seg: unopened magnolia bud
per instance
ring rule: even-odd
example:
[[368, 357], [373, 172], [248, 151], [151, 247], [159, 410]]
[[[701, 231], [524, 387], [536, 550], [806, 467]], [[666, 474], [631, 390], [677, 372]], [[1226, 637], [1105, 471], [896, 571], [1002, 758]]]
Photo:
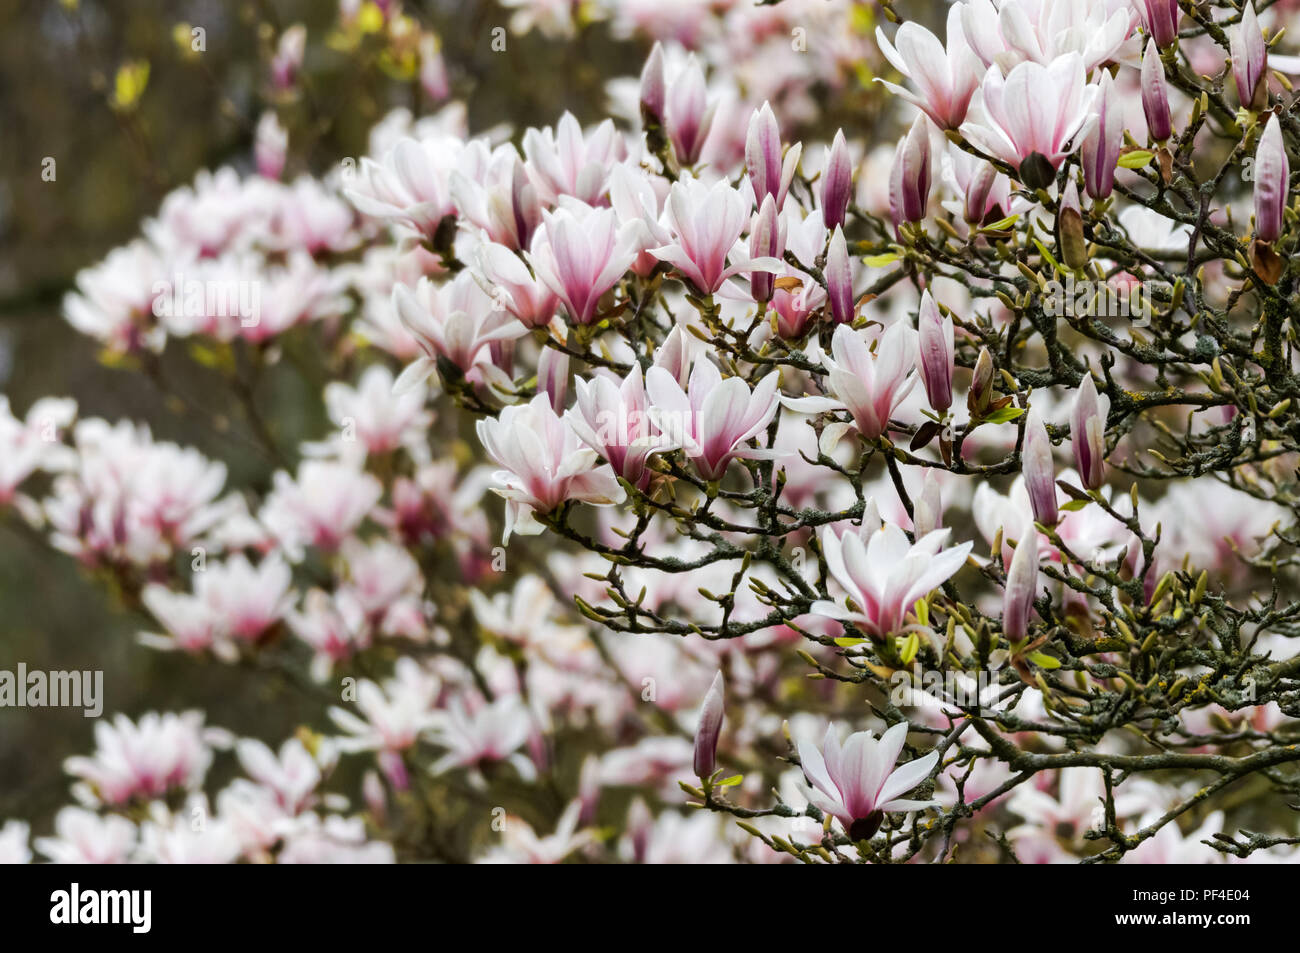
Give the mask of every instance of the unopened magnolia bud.
[[854, 316], [854, 305], [851, 267], [846, 244], [842, 229], [837, 227], [830, 241], [827, 253], [826, 265], [824, 271], [833, 320], [837, 323], [850, 323]]
[[1168, 139], [1172, 133], [1172, 126], [1168, 98], [1168, 88], [1163, 66], [1155, 41], [1149, 40], [1143, 56], [1141, 71], [1141, 85], [1142, 101], [1150, 138], [1158, 143]]
[[1271, 243], [1280, 237], [1284, 221], [1284, 214], [1289, 195], [1289, 161], [1286, 153], [1280, 126], [1276, 115], [1270, 115], [1256, 150], [1254, 195], [1255, 211], [1255, 238], [1262, 242]]
[[924, 115], [917, 117], [904, 139], [900, 141], [896, 150], [890, 181], [890, 199], [891, 213], [895, 226], [906, 222], [920, 222], [926, 217], [930, 187], [930, 138]]
[[1084, 268], [1088, 264], [1087, 244], [1084, 234], [1082, 214], [1077, 188], [1072, 178], [1063, 192], [1059, 207], [1057, 219], [1058, 238], [1063, 261], [1069, 267], [1076, 270]]
[[951, 317], [943, 315], [927, 289], [922, 296], [918, 318], [919, 369], [930, 405], [936, 412], [943, 413], [952, 406], [952, 380], [955, 364], [953, 323]]
[[1034, 515], [1035, 521], [1048, 526], [1054, 525], [1058, 520], [1057, 493], [1051, 441], [1044, 424], [1036, 409], [1031, 408], [1026, 416], [1025, 433], [1022, 455], [1022, 472]]
[[974, 371], [970, 392], [968, 396], [968, 407], [972, 413], [981, 415], [986, 412], [991, 402], [994, 373], [994, 367], [991, 355], [985, 346], [980, 351]]
[[709, 689], [704, 701], [695, 737], [694, 758], [694, 771], [697, 777], [704, 779], [711, 777], [716, 769], [716, 752], [724, 715], [724, 686], [722, 673], [718, 672]]
[[1110, 402], [1107, 396], [1098, 394], [1090, 372], [1085, 372], [1082, 379], [1071, 415], [1071, 439], [1077, 470], [1086, 489], [1098, 489], [1104, 481], [1105, 431]]
[[1003, 608], [1003, 634], [1013, 646], [1025, 642], [1028, 630], [1028, 624], [1033, 605], [1039, 570], [1038, 535], [1032, 524], [1027, 524], [1021, 531], [1006, 577]]
[[834, 140], [827, 153], [826, 167], [823, 173], [821, 196], [821, 209], [823, 222], [826, 228], [831, 229], [844, 225], [852, 188], [852, 171], [848, 148], [842, 130], [837, 130]]
[[1267, 46], [1252, 3], [1248, 0], [1243, 9], [1240, 24], [1230, 33], [1230, 46], [1232, 67], [1239, 100], [1243, 107], [1250, 110], [1259, 110], [1265, 108], [1268, 99]]

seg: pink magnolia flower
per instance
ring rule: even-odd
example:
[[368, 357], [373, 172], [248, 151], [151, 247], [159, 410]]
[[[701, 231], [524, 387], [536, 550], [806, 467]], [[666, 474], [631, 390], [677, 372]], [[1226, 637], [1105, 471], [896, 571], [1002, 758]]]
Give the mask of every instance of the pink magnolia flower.
[[904, 222], [920, 222], [926, 217], [931, 181], [931, 147], [929, 129], [924, 118], [918, 115], [908, 133], [897, 145], [889, 180], [889, 197], [891, 216], [896, 226]]
[[846, 592], [855, 607], [847, 609], [835, 602], [820, 599], [810, 607], [813, 613], [856, 624], [874, 638], [881, 639], [907, 630], [906, 617], [918, 600], [950, 578], [962, 567], [973, 544], [968, 542], [949, 549], [942, 548], [949, 535], [949, 529], [934, 530], [911, 544], [899, 526], [879, 521], [872, 506], [859, 528], [847, 528], [841, 535], [828, 526], [822, 534], [822, 546], [830, 574]]
[[459, 139], [445, 133], [422, 139], [402, 138], [378, 161], [365, 156], [344, 193], [362, 213], [413, 229], [427, 239], [433, 239], [445, 217], [455, 214], [456, 210], [451, 196], [450, 179], [463, 145]]
[[489, 704], [476, 695], [468, 693], [452, 699], [446, 710], [435, 713], [429, 740], [447, 750], [429, 769], [436, 776], [457, 767], [477, 768], [487, 763], [509, 762], [526, 781], [536, 776], [533, 765], [519, 750], [533, 732], [533, 718], [518, 695], [503, 695]]
[[755, 200], [761, 203], [765, 195], [772, 195], [779, 210], [782, 206], [788, 189], [798, 165], [803, 146], [796, 142], [783, 156], [779, 126], [770, 105], [765, 101], [762, 106], [753, 113], [749, 124], [745, 150], [745, 160]]
[[946, 412], [952, 404], [952, 382], [954, 370], [954, 328], [951, 315], [942, 314], [928, 289], [922, 295], [918, 316], [919, 368], [928, 399], [932, 408], [941, 413]]
[[485, 242], [476, 250], [477, 267], [492, 295], [494, 309], [503, 308], [529, 328], [546, 327], [557, 311], [559, 299], [547, 284], [533, 274], [526, 263], [506, 246], [492, 242]]
[[515, 251], [527, 248], [541, 220], [542, 208], [536, 189], [529, 177], [524, 164], [511, 144], [503, 144], [488, 154], [486, 145], [477, 140], [465, 146], [460, 168], [450, 173], [449, 184], [451, 194], [462, 217], [485, 232], [491, 240]]
[[1285, 221], [1285, 210], [1288, 205], [1290, 169], [1280, 126], [1276, 115], [1270, 115], [1256, 150], [1256, 161], [1254, 193], [1256, 238], [1262, 242], [1273, 242], [1279, 238]]
[[[746, 195], [722, 179], [710, 187], [697, 179], [680, 179], [671, 187], [664, 215], [673, 237], [672, 243], [651, 250], [652, 254], [671, 265], [701, 294], [710, 295], [718, 291], [730, 276], [759, 270], [779, 270], [783, 265], [778, 259], [763, 257], [751, 259], [738, 241], [750, 219], [751, 204]], [[737, 262], [728, 266], [729, 256]]]
[[860, 435], [869, 440], [876, 440], [888, 431], [891, 415], [915, 385], [916, 331], [900, 321], [879, 336], [874, 355], [869, 348], [867, 338], [847, 325], [838, 325], [832, 338], [832, 356], [816, 354], [827, 370], [827, 384], [832, 397], [785, 398], [783, 402], [788, 407], [801, 413], [848, 410]]
[[1084, 487], [1091, 489], [1098, 489], [1104, 480], [1105, 466], [1105, 432], [1111, 399], [1106, 395], [1099, 395], [1090, 372], [1084, 372], [1071, 414], [1071, 441], [1077, 468]]
[[75, 756], [65, 760], [65, 770], [82, 781], [88, 801], [113, 806], [123, 805], [136, 798], [147, 799], [160, 798], [175, 789], [193, 790], [201, 784], [212, 759], [212, 752], [204, 736], [203, 715], [195, 710], [181, 714], [148, 712], [135, 723], [119, 713], [112, 721], [98, 721], [95, 726], [96, 751], [92, 757]]
[[892, 65], [918, 88], [916, 93], [881, 79], [876, 79], [893, 92], [919, 108], [941, 129], [956, 129], [963, 123], [973, 92], [978, 88], [983, 70], [978, 59], [965, 40], [961, 24], [963, 5], [954, 3], [949, 9], [947, 24], [947, 48], [927, 29], [911, 21], [903, 22], [891, 44], [880, 27], [876, 28], [876, 38], [882, 52]]
[[753, 389], [740, 377], [724, 379], [716, 366], [705, 357], [696, 361], [685, 391], [671, 373], [660, 367], [652, 367], [647, 374], [646, 385], [651, 401], [651, 419], [674, 444], [682, 447], [703, 478], [710, 481], [720, 480], [733, 459], [776, 459], [781, 451], [742, 446], [767, 427], [779, 408], [778, 374], [767, 374]]
[[832, 143], [828, 148], [819, 197], [823, 221], [829, 229], [844, 225], [848, 206], [852, 196], [852, 162], [842, 129], [838, 129]]
[[884, 813], [920, 810], [935, 805], [935, 801], [913, 801], [902, 797], [924, 780], [939, 762], [939, 752], [933, 751], [901, 766], [895, 767], [909, 730], [906, 721], [890, 727], [878, 740], [870, 731], [854, 732], [842, 745], [834, 725], [829, 724], [820, 750], [802, 739], [797, 746], [804, 776], [812, 788], [809, 799], [815, 806], [839, 820], [852, 841], [869, 840], [879, 829]]
[[77, 807], [66, 807], [61, 809], [55, 819], [55, 836], [36, 838], [34, 844], [37, 850], [55, 864], [124, 864], [130, 861], [137, 842], [137, 828], [131, 821], [118, 815], [101, 816], [91, 811]]
[[1178, 0], [1133, 0], [1135, 8], [1140, 15], [1147, 32], [1162, 49], [1176, 42], [1181, 11]]
[[1074, 151], [1096, 122], [1095, 102], [1097, 87], [1086, 84], [1083, 59], [1076, 53], [1070, 53], [1045, 66], [1035, 62], [1024, 62], [1014, 68], [1004, 79], [1000, 69], [991, 66], [983, 81], [982, 114], [969, 119], [960, 129], [964, 135], [982, 149], [1018, 169], [1022, 182], [1032, 188], [1045, 187], [1067, 156]]
[[413, 289], [399, 283], [393, 287], [392, 304], [402, 324], [412, 334], [423, 354], [404, 370], [394, 385], [399, 392], [415, 387], [436, 370], [438, 358], [443, 358], [467, 376], [486, 376], [487, 380], [509, 386], [509, 375], [493, 365], [491, 345], [509, 341], [528, 333], [527, 329], [506, 309], [494, 309], [492, 300], [478, 285], [469, 271], [464, 271], [451, 281], [437, 286], [427, 277], [422, 277]]
[[480, 420], [477, 425], [478, 436], [490, 458], [503, 468], [496, 472], [494, 492], [506, 499], [506, 521], [504, 537], [507, 541], [511, 534], [536, 535], [545, 529], [534, 517], [534, 512], [549, 513], [564, 502], [576, 501], [602, 505], [622, 502], [626, 495], [609, 466], [598, 465], [597, 451], [582, 445], [576, 432], [555, 412], [546, 394], [538, 394], [529, 404], [508, 406], [497, 417]]
[[1104, 71], [1099, 82], [1096, 102], [1098, 121], [1082, 140], [1080, 150], [1086, 190], [1095, 199], [1103, 199], [1110, 195], [1113, 189], [1114, 177], [1123, 144], [1124, 121], [1123, 106], [1119, 89], [1110, 73]]
[[652, 422], [641, 365], [635, 364], [621, 382], [600, 374], [588, 380], [579, 377], [575, 383], [577, 398], [574, 408], [565, 417], [582, 442], [607, 460], [616, 473], [632, 484], [644, 489], [651, 475], [645, 466], [650, 455], [672, 448], [669, 441]]
[[996, 0], [970, 0], [959, 5], [962, 9], [961, 21], [967, 41], [985, 67], [995, 65], [1006, 72], [1022, 61], [1031, 61], [1046, 65], [1071, 52], [1080, 54], [1089, 75], [1097, 66], [1122, 57], [1135, 24], [1135, 17], [1126, 0], [1101, 0], [1082, 4], [1069, 0]]
[[685, 168], [696, 164], [709, 137], [717, 105], [708, 102], [708, 90], [703, 70], [695, 55], [690, 54], [682, 71], [667, 88], [664, 121], [677, 161]]
[[607, 119], [585, 135], [575, 117], [566, 111], [553, 131], [550, 127], [541, 130], [530, 128], [524, 134], [523, 145], [528, 171], [543, 202], [549, 205], [557, 204], [561, 196], [571, 196], [588, 205], [602, 204], [611, 167], [624, 158], [626, 151], [623, 141], [612, 121]]
[[586, 326], [595, 320], [600, 298], [621, 280], [638, 255], [635, 232], [630, 225], [619, 225], [616, 213], [611, 209], [569, 203], [554, 212], [544, 213], [544, 223], [536, 235], [528, 257], [537, 276], [562, 302], [572, 323]]
[[340, 439], [346, 443], [357, 442], [370, 454], [383, 455], [404, 446], [421, 449], [424, 436], [433, 419], [431, 412], [425, 410], [426, 390], [422, 385], [395, 394], [393, 373], [384, 365], [374, 365], [366, 369], [355, 388], [342, 381], [333, 381], [326, 385], [324, 392], [325, 406], [330, 419], [339, 429]]
[[346, 462], [327, 460], [306, 460], [300, 466], [295, 479], [283, 470], [273, 476], [273, 488], [262, 507], [259, 517], [292, 556], [298, 557], [304, 544], [334, 551], [367, 516], [382, 496], [383, 488], [378, 479]]

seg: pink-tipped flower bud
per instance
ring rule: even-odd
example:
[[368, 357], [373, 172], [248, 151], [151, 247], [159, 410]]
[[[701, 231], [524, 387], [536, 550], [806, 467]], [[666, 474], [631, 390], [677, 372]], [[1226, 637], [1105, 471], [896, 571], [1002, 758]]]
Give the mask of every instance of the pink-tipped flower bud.
[[943, 508], [941, 491], [938, 479], [933, 469], [927, 467], [923, 480], [921, 492], [914, 502], [913, 509], [913, 528], [915, 539], [919, 540], [929, 533], [943, 527]]
[[[784, 251], [785, 225], [779, 219], [774, 198], [769, 194], [764, 197], [751, 225], [749, 249], [751, 258], [766, 257], [781, 258]], [[751, 291], [755, 302], [761, 306], [767, 304], [773, 297], [775, 276], [770, 271], [755, 271], [751, 275]]]
[[1286, 153], [1280, 126], [1276, 115], [1270, 115], [1256, 150], [1254, 194], [1255, 212], [1255, 238], [1261, 242], [1272, 243], [1280, 237], [1284, 221], [1284, 214], [1289, 195], [1289, 161]]
[[563, 415], [567, 399], [570, 362], [569, 355], [554, 348], [544, 346], [538, 359], [537, 376], [537, 389], [549, 395], [551, 406], [557, 415]]
[[1103, 71], [1096, 100], [1098, 120], [1082, 143], [1080, 151], [1086, 191], [1095, 200], [1104, 199], [1112, 193], [1115, 174], [1123, 143], [1124, 119], [1120, 93], [1110, 73]]
[[906, 136], [899, 142], [895, 155], [890, 181], [890, 202], [892, 218], [896, 226], [904, 222], [920, 222], [926, 217], [930, 187], [930, 139], [924, 116], [918, 116]]
[[1110, 403], [1108, 396], [1098, 394], [1090, 372], [1085, 372], [1071, 413], [1071, 441], [1077, 469], [1085, 488], [1097, 489], [1103, 484], [1105, 469], [1105, 431]]
[[1057, 522], [1058, 516], [1055, 470], [1051, 441], [1045, 425], [1036, 409], [1032, 408], [1027, 412], [1022, 453], [1022, 472], [1035, 520], [1044, 525], [1051, 526]]
[[824, 272], [833, 321], [840, 324], [852, 322], [854, 316], [854, 303], [851, 266], [847, 246], [842, 229], [837, 227], [829, 244]]
[[691, 54], [684, 71], [672, 84], [667, 94], [665, 124], [678, 161], [685, 166], [691, 166], [698, 162], [711, 130], [715, 108], [708, 103], [707, 86], [703, 70], [695, 56]]
[[948, 410], [952, 403], [952, 383], [955, 364], [954, 341], [954, 328], [951, 316], [944, 315], [927, 289], [922, 295], [918, 318], [919, 369], [930, 405], [935, 411], [942, 413]]
[[1231, 63], [1239, 101], [1244, 108], [1257, 111], [1266, 107], [1268, 99], [1267, 46], [1252, 3], [1247, 0], [1240, 23], [1230, 34]]
[[650, 116], [662, 124], [664, 120], [666, 101], [664, 69], [664, 56], [661, 44], [656, 42], [642, 70], [640, 81], [640, 106], [643, 116]]
[[852, 169], [848, 148], [842, 130], [837, 130], [832, 144], [827, 153], [826, 166], [823, 173], [821, 196], [821, 209], [823, 222], [826, 228], [831, 229], [844, 225], [852, 189]]
[[1159, 48], [1163, 49], [1176, 42], [1178, 34], [1177, 30], [1181, 12], [1179, 8], [1178, 0], [1141, 0], [1136, 6], [1145, 28]]
[[706, 695], [702, 708], [695, 738], [694, 757], [694, 771], [697, 777], [704, 779], [711, 777], [716, 769], [716, 753], [724, 715], [724, 684], [722, 674], [719, 670]]
[[1143, 56], [1141, 71], [1141, 96], [1150, 138], [1158, 143], [1168, 139], [1172, 133], [1172, 126], [1168, 98], [1168, 90], [1163, 64], [1154, 40], [1149, 40]]
[[1033, 525], [1027, 523], [1021, 532], [1006, 576], [1003, 609], [1003, 634], [1013, 646], [1021, 645], [1027, 637], [1029, 620], [1036, 591], [1039, 568], [1038, 535]]
[[764, 194], [770, 194], [775, 198], [778, 209], [782, 206], [801, 154], [802, 146], [797, 143], [790, 148], [783, 158], [780, 131], [775, 114], [768, 103], [764, 102], [753, 114], [748, 127], [745, 149], [746, 168], [751, 181], [756, 202], [761, 202]]

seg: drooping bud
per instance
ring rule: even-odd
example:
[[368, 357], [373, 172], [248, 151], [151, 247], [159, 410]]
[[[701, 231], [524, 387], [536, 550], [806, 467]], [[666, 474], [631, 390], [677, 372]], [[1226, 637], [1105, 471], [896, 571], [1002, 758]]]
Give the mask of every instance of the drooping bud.
[[1030, 408], [1026, 416], [1025, 432], [1022, 453], [1022, 472], [1035, 520], [1043, 525], [1052, 526], [1058, 520], [1057, 493], [1052, 445], [1045, 425], [1036, 409]]
[[934, 470], [927, 467], [923, 480], [922, 491], [913, 504], [913, 527], [915, 538], [918, 540], [935, 530], [943, 527], [943, 509], [941, 492], [939, 482]]
[[1109, 397], [1098, 394], [1090, 372], [1085, 372], [1071, 413], [1071, 441], [1077, 469], [1085, 488], [1097, 489], [1103, 484], [1105, 468], [1105, 431], [1110, 403]]
[[828, 150], [826, 164], [823, 174], [821, 197], [821, 209], [823, 222], [826, 228], [833, 229], [844, 224], [852, 188], [852, 171], [848, 148], [842, 130], [837, 130], [832, 145]]
[[1255, 236], [1258, 241], [1269, 243], [1276, 241], [1281, 234], [1284, 221], [1284, 213], [1289, 195], [1289, 161], [1286, 153], [1279, 122], [1275, 114], [1270, 116], [1256, 150], [1254, 194], [1255, 212]]
[[1003, 609], [1003, 634], [1014, 647], [1022, 644], [1027, 637], [1029, 620], [1036, 591], [1039, 568], [1038, 535], [1032, 524], [1027, 523], [1021, 532], [1006, 576]]
[[697, 777], [704, 779], [711, 777], [716, 769], [716, 752], [724, 715], [724, 685], [721, 670], [715, 677], [704, 700], [695, 737], [694, 758], [694, 771]]
[[968, 397], [968, 408], [973, 416], [983, 416], [987, 411], [991, 403], [994, 372], [994, 367], [991, 355], [986, 346], [982, 347], [975, 366], [970, 390]]
[[1086, 191], [1095, 200], [1104, 199], [1112, 193], [1115, 173], [1123, 144], [1124, 121], [1120, 94], [1110, 73], [1103, 71], [1096, 100], [1098, 115], [1098, 121], [1083, 141], [1080, 149]]
[[[751, 225], [749, 249], [751, 258], [764, 257], [782, 258], [784, 250], [784, 225], [779, 219], [774, 198], [769, 194], [764, 197]], [[767, 304], [773, 296], [775, 276], [769, 271], [754, 271], [751, 276], [751, 291], [755, 302], [761, 306]]]
[[1150, 39], [1144, 52], [1141, 70], [1141, 87], [1142, 101], [1150, 138], [1157, 142], [1164, 142], [1173, 133], [1168, 98], [1168, 89], [1163, 65], [1155, 41]]
[[1248, 0], [1243, 9], [1241, 21], [1230, 35], [1230, 47], [1232, 67], [1239, 100], [1244, 108], [1257, 111], [1266, 107], [1268, 98], [1267, 47], [1255, 11], [1253, 3]]
[[951, 316], [943, 315], [927, 289], [922, 296], [918, 318], [919, 369], [930, 405], [935, 411], [942, 413], [948, 410], [952, 403], [952, 381], [955, 363], [953, 322]]
[[837, 227], [829, 243], [824, 271], [833, 322], [846, 324], [854, 319], [854, 303], [852, 283], [852, 272], [846, 243], [842, 229]]
[[419, 81], [424, 92], [435, 103], [441, 102], [449, 96], [450, 89], [445, 62], [438, 38], [434, 33], [425, 33], [421, 35], [418, 47], [420, 64], [419, 69]]
[[1062, 194], [1058, 209], [1057, 222], [1058, 239], [1063, 261], [1067, 266], [1076, 270], [1084, 268], [1088, 264], [1087, 244], [1084, 233], [1081, 205], [1075, 181], [1071, 178]]
[[1147, 32], [1152, 37], [1159, 48], [1162, 49], [1177, 41], [1177, 30], [1181, 13], [1177, 0], [1142, 0], [1137, 6]]
[[930, 139], [924, 116], [918, 116], [907, 134], [899, 143], [895, 154], [890, 181], [890, 202], [892, 218], [896, 226], [904, 222], [920, 222], [925, 218], [928, 204], [930, 185]]

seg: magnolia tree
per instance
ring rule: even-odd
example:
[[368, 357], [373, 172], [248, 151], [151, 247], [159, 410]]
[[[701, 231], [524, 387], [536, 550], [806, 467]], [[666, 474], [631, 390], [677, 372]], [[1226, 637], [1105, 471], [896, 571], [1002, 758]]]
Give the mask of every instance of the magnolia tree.
[[[593, 28], [645, 41], [641, 77], [610, 81], [607, 119], [585, 128], [568, 113], [539, 128], [471, 134], [456, 102], [421, 118], [397, 111], [373, 130], [369, 156], [284, 182], [287, 138], [273, 111], [259, 125], [254, 173], [224, 167], [169, 195], [139, 238], [82, 273], [63, 310], [126, 373], [149, 374], [196, 427], [206, 415], [159, 359], [175, 348], [226, 382], [258, 450], [278, 469], [264, 485], [234, 485], [224, 464], [56, 398], [0, 415], [0, 496], [6, 518], [74, 558], [142, 618], [147, 648], [280, 673], [322, 716], [276, 747], [210, 726], [201, 712], [118, 714], [95, 724], [93, 754], [66, 762], [75, 800], [31, 846], [51, 861], [340, 861], [1283, 862], [1295, 859], [1300, 768], [1300, 507], [1295, 245], [1289, 158], [1300, 146], [1289, 75], [1300, 67], [1274, 45], [1296, 13], [1293, 3], [960, 0], [936, 33], [883, 2], [871, 11], [842, 2], [569, 5], [510, 0], [510, 29], [560, 43]], [[343, 4], [338, 32], [418, 47], [418, 78], [433, 101], [448, 96], [437, 40], [393, 4]], [[286, 447], [258, 379], [290, 363], [318, 388], [333, 430]], [[286, 30], [270, 68], [282, 90], [304, 83], [302, 31]], [[817, 142], [792, 136], [848, 103], [861, 111]], [[0, 853], [29, 857], [27, 825], [9, 822]], [[214, 790], [212, 762], [228, 760], [238, 778]]]

